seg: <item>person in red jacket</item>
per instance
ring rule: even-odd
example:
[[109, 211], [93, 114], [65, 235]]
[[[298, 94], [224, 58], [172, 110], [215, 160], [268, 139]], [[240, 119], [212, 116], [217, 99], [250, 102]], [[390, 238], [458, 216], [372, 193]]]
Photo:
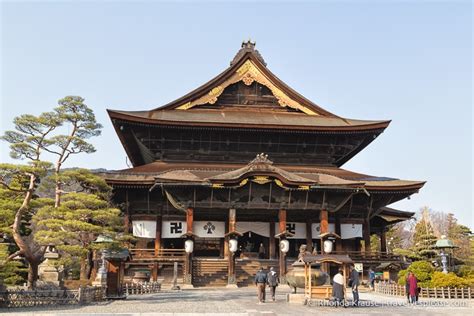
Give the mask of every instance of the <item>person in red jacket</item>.
[[410, 297], [411, 303], [416, 303], [416, 299], [418, 290], [417, 280], [413, 272], [410, 272], [410, 274], [408, 278], [409, 290]]

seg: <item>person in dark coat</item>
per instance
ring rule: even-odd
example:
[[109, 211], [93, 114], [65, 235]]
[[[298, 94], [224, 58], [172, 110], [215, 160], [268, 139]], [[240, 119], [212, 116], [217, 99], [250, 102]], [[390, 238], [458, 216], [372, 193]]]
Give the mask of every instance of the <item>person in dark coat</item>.
[[344, 298], [344, 283], [343, 270], [339, 269], [337, 274], [334, 276], [333, 281], [333, 285], [332, 294], [335, 300], [338, 305], [343, 302]]
[[255, 277], [255, 285], [256, 283], [258, 297], [259, 303], [264, 303], [265, 301], [265, 287], [267, 283], [267, 274], [264, 272], [262, 267], [260, 267]]
[[353, 302], [355, 306], [358, 306], [359, 302], [359, 296], [358, 287], [360, 283], [359, 278], [359, 273], [355, 268], [354, 266], [351, 266], [351, 270], [349, 280], [349, 286], [351, 287], [353, 296]]
[[408, 272], [406, 279], [405, 289], [408, 303], [410, 303], [410, 289], [409, 278], [409, 274]]
[[265, 248], [263, 244], [264, 243], [260, 243], [259, 249], [258, 251], [258, 255], [259, 259], [264, 259], [265, 257]]
[[267, 275], [267, 282], [269, 287], [271, 291], [272, 300], [275, 301], [275, 297], [276, 287], [277, 287], [279, 282], [277, 273], [275, 272], [273, 267], [270, 267], [270, 270], [268, 274]]

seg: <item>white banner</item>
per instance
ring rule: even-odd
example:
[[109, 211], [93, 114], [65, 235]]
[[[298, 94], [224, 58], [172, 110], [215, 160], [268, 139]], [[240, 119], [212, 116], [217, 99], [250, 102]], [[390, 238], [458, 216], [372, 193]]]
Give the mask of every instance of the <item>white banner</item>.
[[[312, 223], [312, 238], [315, 239], [320, 239], [320, 223]], [[332, 232], [335, 233], [335, 224], [333, 223], [329, 223], [328, 226], [328, 232]]]
[[262, 236], [269, 237], [270, 235], [270, 224], [267, 222], [237, 222], [236, 224], [236, 228], [237, 232], [244, 234], [250, 231], [257, 234]]
[[[291, 237], [290, 236], [286, 238], [291, 239], [305, 239], [306, 237], [306, 223], [287, 222], [286, 225], [286, 231], [291, 233], [295, 235]], [[277, 235], [279, 232], [279, 223], [275, 223], [275, 231]]]
[[155, 238], [156, 236], [156, 221], [147, 221], [141, 220], [143, 221], [132, 221], [133, 231], [133, 236], [137, 237], [146, 238]]
[[346, 239], [357, 238], [358, 237], [362, 238], [362, 224], [341, 224], [341, 237], [342, 239]]
[[204, 238], [221, 238], [225, 237], [225, 222], [205, 221], [195, 221], [193, 224], [193, 233], [199, 237]]
[[163, 221], [162, 224], [162, 238], [179, 238], [184, 234], [185, 234], [187, 229], [187, 225], [185, 221]]

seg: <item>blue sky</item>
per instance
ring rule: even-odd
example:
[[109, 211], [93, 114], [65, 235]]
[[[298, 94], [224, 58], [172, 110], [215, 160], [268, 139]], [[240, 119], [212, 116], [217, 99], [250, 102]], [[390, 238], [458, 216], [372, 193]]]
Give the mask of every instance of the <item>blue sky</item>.
[[[415, 211], [426, 205], [437, 211], [453, 212], [461, 222], [474, 228], [472, 171], [472, 8], [469, 1], [426, 2], [382, 1], [250, 2], [183, 2], [37, 1], [32, 2], [2, 1], [1, 6], [1, 132], [12, 127], [12, 118], [25, 112], [35, 114], [52, 109], [60, 98], [66, 95], [79, 95], [84, 97], [104, 127], [102, 136], [93, 141], [97, 148], [96, 154], [78, 156], [68, 161], [67, 166], [116, 169], [126, 168], [125, 153], [106, 114], [106, 109], [143, 110], [154, 108], [180, 97], [221, 72], [237, 52], [243, 39], [252, 38], [273, 72], [300, 93], [333, 113], [349, 118], [370, 119], [392, 119], [391, 125], [376, 141], [346, 164], [343, 168], [375, 175], [429, 181], [420, 193], [392, 206], [401, 209]], [[10, 162], [7, 145], [1, 143], [1, 162]]]

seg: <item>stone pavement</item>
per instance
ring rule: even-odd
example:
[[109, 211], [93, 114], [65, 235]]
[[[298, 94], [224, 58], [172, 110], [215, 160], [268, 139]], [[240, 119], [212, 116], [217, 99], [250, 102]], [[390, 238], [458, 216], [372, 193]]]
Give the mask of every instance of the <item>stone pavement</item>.
[[[115, 300], [94, 305], [80, 306], [62, 306], [51, 308], [0, 309], [0, 314], [5, 313], [9, 315], [65, 315], [69, 316], [99, 314], [103, 316], [115, 314], [131, 316], [140, 315], [152, 315], [181, 316], [196, 314], [205, 315], [267, 316], [276, 315], [312, 315], [316, 314], [335, 315], [406, 315], [414, 316], [429, 315], [473, 315], [474, 302], [467, 300], [422, 300], [421, 303], [432, 304], [428, 306], [406, 306], [404, 298], [387, 296], [371, 293], [360, 293], [362, 303], [366, 306], [358, 307], [308, 306], [296, 304], [290, 304], [286, 302], [286, 294], [291, 291], [286, 287], [278, 289], [276, 302], [269, 302], [262, 304], [257, 303], [256, 289], [252, 288], [232, 289], [199, 289], [179, 291], [165, 291], [155, 294], [136, 296], [130, 296], [125, 300]], [[435, 306], [442, 303], [449, 304], [449, 306]]]

